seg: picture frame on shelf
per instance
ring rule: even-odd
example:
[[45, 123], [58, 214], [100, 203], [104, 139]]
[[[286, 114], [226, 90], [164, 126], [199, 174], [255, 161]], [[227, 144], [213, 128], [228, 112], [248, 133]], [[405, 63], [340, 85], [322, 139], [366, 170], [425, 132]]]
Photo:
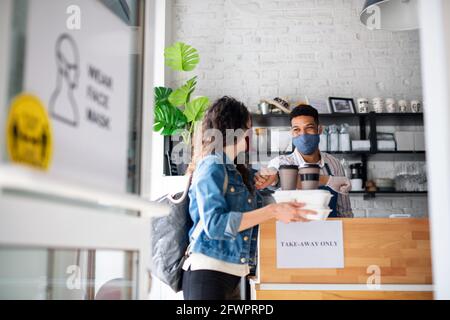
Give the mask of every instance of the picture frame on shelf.
[[306, 96], [305, 98], [306, 104], [307, 104], [313, 107], [317, 110], [319, 114], [331, 114], [332, 112], [329, 102], [326, 99], [310, 98]]
[[329, 98], [329, 102], [332, 112], [332, 113], [347, 114], [355, 114], [356, 112], [355, 106], [354, 99], [350, 98], [330, 97]]

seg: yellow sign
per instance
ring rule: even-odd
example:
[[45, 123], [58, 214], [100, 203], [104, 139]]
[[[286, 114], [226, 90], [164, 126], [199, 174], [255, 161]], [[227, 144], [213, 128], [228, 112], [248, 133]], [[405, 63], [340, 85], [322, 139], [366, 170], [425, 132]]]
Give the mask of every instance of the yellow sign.
[[42, 169], [48, 169], [51, 161], [53, 140], [51, 127], [47, 111], [39, 99], [35, 96], [24, 94], [15, 98], [11, 105], [7, 125], [7, 147], [9, 156], [12, 162], [25, 164]]

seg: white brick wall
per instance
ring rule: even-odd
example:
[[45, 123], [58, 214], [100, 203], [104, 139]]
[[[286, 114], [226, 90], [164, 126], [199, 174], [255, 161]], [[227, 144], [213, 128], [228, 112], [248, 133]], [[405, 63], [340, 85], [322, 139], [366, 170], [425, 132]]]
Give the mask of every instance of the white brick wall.
[[[419, 36], [417, 31], [405, 32], [369, 31], [359, 22], [359, 14], [364, 0], [173, 0], [173, 40], [187, 42], [200, 50], [201, 64], [195, 72], [200, 77], [198, 94], [207, 95], [214, 99], [225, 94], [234, 96], [244, 101], [253, 110], [261, 98], [284, 97], [294, 102], [307, 96], [325, 99], [330, 96], [363, 97], [371, 98], [376, 96], [412, 99], [421, 99]], [[172, 85], [178, 85], [187, 77], [174, 74]]]
[[355, 217], [387, 218], [392, 214], [409, 214], [413, 217], [424, 217], [428, 216], [428, 204], [426, 196], [408, 197], [389, 197], [391, 196], [376, 197], [372, 199], [364, 200], [362, 195], [351, 195], [351, 201], [353, 210]]
[[[281, 96], [294, 103], [307, 96], [313, 98], [326, 98], [330, 96], [340, 96], [357, 98], [363, 96], [368, 98], [379, 97], [412, 100], [422, 98], [419, 45], [419, 36], [417, 31], [404, 32], [370, 31], [359, 22], [359, 14], [364, 0], [173, 0], [173, 41], [183, 41], [192, 45], [200, 51], [201, 63], [195, 71], [189, 74], [171, 73], [170, 86], [180, 86], [189, 76], [198, 75], [199, 81], [196, 95], [206, 95], [213, 99], [228, 94], [241, 100], [254, 111], [260, 99]], [[410, 213], [416, 216], [427, 215], [427, 197], [394, 198], [378, 197], [373, 200], [365, 200], [357, 195], [352, 200], [356, 215], [377, 217], [397, 213]], [[369, 165], [369, 178], [394, 178], [398, 163], [396, 156], [383, 156]], [[377, 129], [391, 132], [399, 128], [391, 127]], [[421, 128], [402, 128], [406, 129], [421, 130]]]

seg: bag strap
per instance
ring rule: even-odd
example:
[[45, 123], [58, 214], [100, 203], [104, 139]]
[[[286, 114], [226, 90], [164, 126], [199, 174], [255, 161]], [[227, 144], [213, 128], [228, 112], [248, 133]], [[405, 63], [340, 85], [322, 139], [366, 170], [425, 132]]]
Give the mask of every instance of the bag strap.
[[[198, 237], [203, 229], [203, 223], [201, 219], [200, 219], [193, 232], [190, 239], [190, 243], [187, 250], [187, 253], [190, 254], [191, 252], [190, 250], [193, 245], [194, 242]], [[224, 171], [225, 177], [223, 187], [223, 195], [225, 195], [228, 187], [228, 176], [225, 164], [224, 166]]]
[[183, 189], [183, 193], [181, 197], [177, 199], [174, 198], [174, 195], [170, 194], [167, 195], [168, 200], [175, 204], [179, 204], [183, 202], [187, 196], [189, 191], [190, 186], [192, 182], [192, 175], [191, 173], [188, 177], [187, 183], [184, 190]]

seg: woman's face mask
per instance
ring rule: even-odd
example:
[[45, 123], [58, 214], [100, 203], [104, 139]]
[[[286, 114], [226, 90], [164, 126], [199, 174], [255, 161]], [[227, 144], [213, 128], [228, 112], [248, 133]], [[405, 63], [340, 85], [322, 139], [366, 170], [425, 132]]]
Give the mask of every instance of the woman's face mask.
[[318, 134], [303, 134], [293, 138], [293, 143], [294, 145], [300, 153], [306, 155], [310, 155], [314, 153], [318, 148], [320, 141], [320, 135]]

